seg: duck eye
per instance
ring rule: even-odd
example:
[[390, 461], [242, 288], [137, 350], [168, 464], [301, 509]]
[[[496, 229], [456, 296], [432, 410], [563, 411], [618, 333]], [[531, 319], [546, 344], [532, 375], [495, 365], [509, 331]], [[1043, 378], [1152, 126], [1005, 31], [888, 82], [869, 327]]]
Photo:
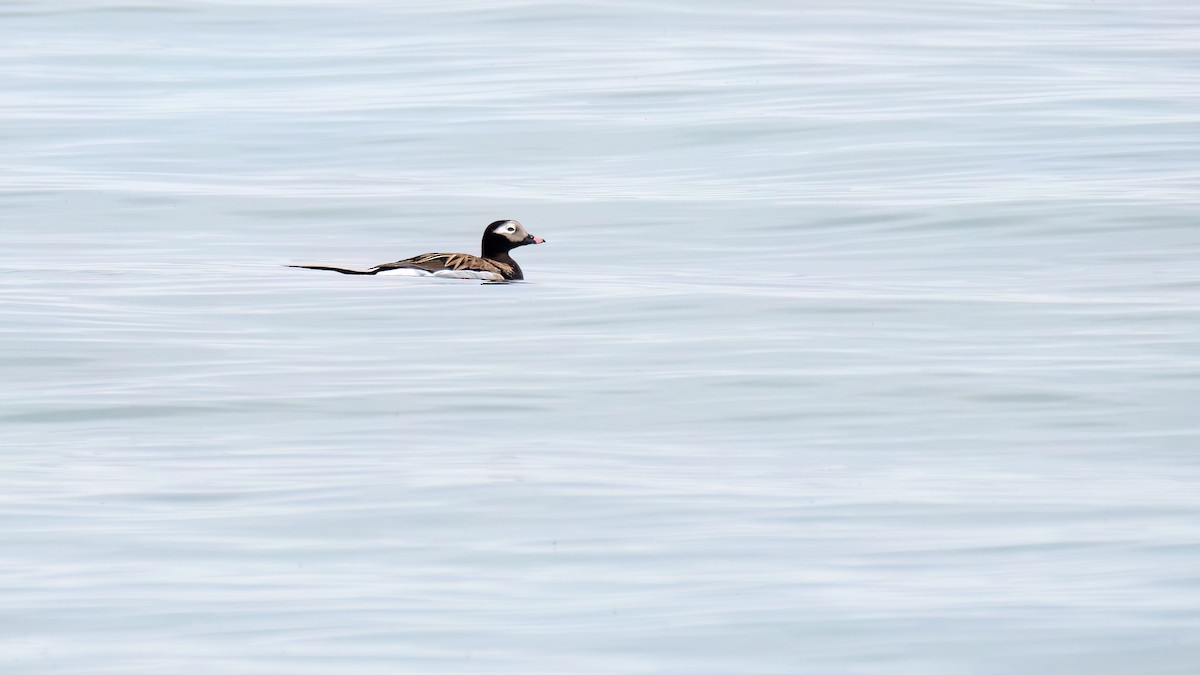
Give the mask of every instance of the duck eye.
[[506, 228], [506, 232], [511, 233], [515, 232], [515, 227], [511, 226], [510, 226]]

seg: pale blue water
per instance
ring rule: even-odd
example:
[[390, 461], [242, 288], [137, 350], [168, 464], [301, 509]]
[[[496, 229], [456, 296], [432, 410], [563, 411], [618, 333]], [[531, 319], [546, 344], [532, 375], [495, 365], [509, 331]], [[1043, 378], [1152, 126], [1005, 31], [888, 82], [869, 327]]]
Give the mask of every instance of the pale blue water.
[[[0, 673], [664, 673], [1099, 674], [1200, 673], [1200, 12], [1189, 2], [511, 2], [8, 2], [0, 7], [0, 458]], [[517, 251], [529, 283], [506, 285], [336, 275], [281, 267], [297, 261], [367, 266], [433, 250], [473, 250], [486, 222], [515, 217], [550, 243]]]

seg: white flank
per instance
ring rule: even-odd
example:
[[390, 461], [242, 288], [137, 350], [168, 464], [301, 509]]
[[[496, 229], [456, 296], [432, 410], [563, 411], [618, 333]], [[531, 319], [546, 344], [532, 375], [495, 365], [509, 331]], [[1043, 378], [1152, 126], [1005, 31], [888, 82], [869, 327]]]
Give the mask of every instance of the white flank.
[[504, 280], [502, 276], [493, 272], [468, 270], [450, 270], [439, 270], [433, 273], [433, 276], [448, 278], [471, 279], [477, 279], [497, 281]]
[[399, 268], [381, 271], [376, 276], [415, 276], [417, 277], [430, 276], [433, 274], [422, 269], [404, 268]]
[[426, 277], [431, 276], [443, 278], [468, 279], [475, 279], [495, 281], [504, 281], [503, 276], [492, 272], [469, 270], [454, 270], [446, 269], [430, 272], [425, 270], [409, 268], [399, 268], [379, 272], [377, 276], [395, 276]]

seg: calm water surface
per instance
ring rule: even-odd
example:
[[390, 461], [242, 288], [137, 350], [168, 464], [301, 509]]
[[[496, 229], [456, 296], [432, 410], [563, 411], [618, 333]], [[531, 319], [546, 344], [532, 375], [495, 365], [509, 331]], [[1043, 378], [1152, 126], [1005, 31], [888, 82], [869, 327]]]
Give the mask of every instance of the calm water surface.
[[[1192, 674], [1200, 671], [1200, 47], [1193, 2], [782, 2], [272, 2], [63, 0], [0, 5], [0, 459], [0, 671], [7, 673], [571, 673]], [[529, 282], [509, 285], [336, 275], [281, 267], [298, 261], [366, 266], [432, 250], [473, 250], [486, 222], [515, 217], [550, 243], [517, 251]]]

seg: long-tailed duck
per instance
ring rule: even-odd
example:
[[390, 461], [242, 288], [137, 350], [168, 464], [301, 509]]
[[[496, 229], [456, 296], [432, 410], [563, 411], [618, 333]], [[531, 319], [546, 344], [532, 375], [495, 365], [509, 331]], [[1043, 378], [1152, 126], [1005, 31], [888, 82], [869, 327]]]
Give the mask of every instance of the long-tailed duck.
[[544, 239], [528, 234], [521, 224], [514, 220], [499, 220], [488, 225], [482, 237], [482, 255], [478, 256], [462, 253], [428, 253], [395, 262], [378, 265], [367, 270], [355, 270], [328, 266], [306, 265], [288, 265], [288, 267], [334, 271], [344, 274], [367, 275], [385, 275], [430, 276], [498, 281], [523, 280], [522, 270], [509, 254], [512, 249], [526, 245], [544, 243]]

